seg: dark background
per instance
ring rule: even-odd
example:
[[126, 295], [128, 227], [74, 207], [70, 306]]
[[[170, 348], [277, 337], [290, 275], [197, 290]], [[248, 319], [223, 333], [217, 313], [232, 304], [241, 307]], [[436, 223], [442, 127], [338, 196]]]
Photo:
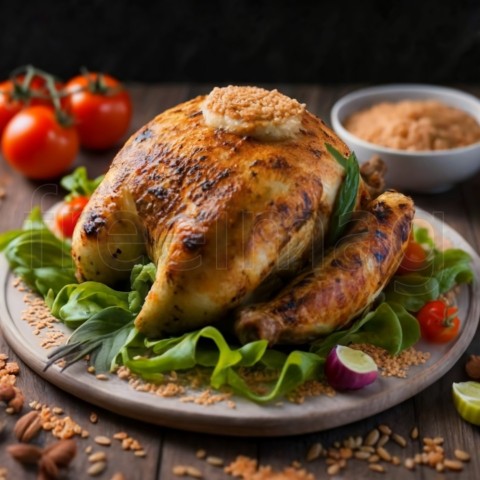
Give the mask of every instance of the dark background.
[[17, 66], [30, 63], [65, 78], [76, 74], [81, 66], [114, 74], [127, 81], [169, 82], [173, 81], [244, 82], [301, 82], [328, 83], [351, 82], [426, 82], [439, 83], [480, 81], [480, 2], [463, 0], [451, 1], [342, 1], [318, 2], [259, 0], [172, 0], [168, 1], [98, 0], [0, 0], [0, 75], [4, 77]]

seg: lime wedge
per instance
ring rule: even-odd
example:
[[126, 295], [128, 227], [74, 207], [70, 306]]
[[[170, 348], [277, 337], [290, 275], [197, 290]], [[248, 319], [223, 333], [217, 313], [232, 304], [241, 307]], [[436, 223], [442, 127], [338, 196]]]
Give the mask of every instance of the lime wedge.
[[480, 426], [480, 382], [469, 381], [465, 382], [453, 383], [452, 388], [453, 398], [454, 404], [458, 412], [463, 419], [473, 424]]
[[372, 358], [367, 354], [359, 350], [353, 349], [346, 346], [338, 345], [336, 351], [337, 355], [341, 362], [351, 370], [355, 372], [362, 373], [368, 373], [373, 371], [377, 371], [377, 366]]

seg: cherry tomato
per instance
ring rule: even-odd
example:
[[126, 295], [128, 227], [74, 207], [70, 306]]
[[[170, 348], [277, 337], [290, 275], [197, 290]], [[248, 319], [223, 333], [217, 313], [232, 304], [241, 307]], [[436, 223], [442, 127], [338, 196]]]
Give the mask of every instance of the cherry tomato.
[[417, 242], [410, 238], [405, 251], [404, 256], [396, 273], [400, 275], [414, 273], [424, 267], [427, 259], [427, 254], [423, 247]]
[[59, 176], [67, 170], [73, 162], [79, 149], [78, 135], [74, 127], [62, 126], [59, 122], [53, 109], [42, 105], [26, 107], [12, 118], [6, 127], [2, 139], [2, 151], [5, 158], [12, 167], [28, 177], [34, 179], [47, 179]]
[[[21, 74], [9, 80], [0, 83], [0, 137], [8, 123], [21, 109], [28, 106], [41, 105], [53, 105], [53, 103], [46, 85], [46, 80], [42, 77], [35, 74], [26, 88], [23, 84], [25, 75]], [[60, 103], [63, 108], [67, 106], [67, 101], [66, 97], [61, 96]], [[63, 85], [59, 82], [55, 82], [55, 87], [58, 92], [62, 91]]]
[[55, 218], [57, 227], [64, 237], [71, 238], [76, 224], [81, 214], [89, 199], [85, 196], [75, 196], [69, 202], [64, 202], [58, 211]]
[[[51, 97], [51, 92], [49, 92], [46, 79], [39, 75], [35, 74], [31, 79], [27, 90], [24, 90], [22, 94], [25, 106], [46, 105], [53, 105]], [[15, 82], [22, 87], [26, 75], [22, 74], [14, 77]], [[63, 89], [63, 83], [54, 80], [54, 85], [57, 92], [61, 92]], [[62, 95], [61, 102], [63, 108], [67, 105], [66, 100]]]
[[436, 343], [445, 343], [450, 341], [457, 336], [460, 328], [460, 321], [457, 315], [458, 308], [448, 306], [443, 300], [435, 300], [427, 303], [417, 312], [416, 316], [419, 322], [422, 336], [425, 340]]
[[70, 93], [69, 98], [70, 109], [75, 119], [81, 145], [87, 148], [98, 150], [108, 149], [116, 145], [119, 140], [124, 136], [128, 129], [132, 114], [132, 108], [129, 94], [116, 79], [108, 75], [95, 73], [90, 73], [72, 78], [66, 85], [66, 92]]
[[15, 98], [14, 91], [14, 85], [12, 81], [8, 80], [0, 83], [0, 137], [2, 134], [4, 129], [13, 116], [17, 114], [21, 110], [24, 105], [23, 102]]

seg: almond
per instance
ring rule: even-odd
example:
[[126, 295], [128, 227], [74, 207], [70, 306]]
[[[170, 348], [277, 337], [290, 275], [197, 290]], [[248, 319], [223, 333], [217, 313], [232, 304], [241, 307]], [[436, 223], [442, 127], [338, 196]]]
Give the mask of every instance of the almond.
[[23, 394], [18, 388], [14, 387], [15, 394], [13, 398], [8, 402], [8, 407], [12, 409], [14, 413], [18, 413], [22, 410], [24, 403], [24, 398]]
[[15, 397], [15, 390], [13, 386], [8, 384], [6, 384], [0, 386], [0, 401], [8, 402]]
[[68, 466], [76, 454], [77, 448], [76, 441], [69, 439], [67, 440], [61, 440], [55, 443], [51, 444], [44, 449], [44, 456], [48, 457], [60, 468]]
[[42, 449], [34, 445], [20, 443], [7, 446], [6, 450], [14, 459], [23, 464], [34, 464], [38, 462], [42, 455]]
[[16, 437], [19, 441], [27, 443], [36, 436], [42, 427], [42, 421], [40, 415], [35, 411], [31, 411], [18, 419], [14, 427], [14, 433]]

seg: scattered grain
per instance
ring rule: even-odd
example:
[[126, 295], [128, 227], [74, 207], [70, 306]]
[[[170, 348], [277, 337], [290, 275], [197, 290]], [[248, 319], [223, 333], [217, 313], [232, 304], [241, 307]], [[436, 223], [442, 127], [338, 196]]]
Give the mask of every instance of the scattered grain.
[[105, 470], [107, 466], [107, 463], [103, 461], [98, 461], [100, 462], [93, 463], [87, 470], [87, 474], [90, 476], [97, 476], [102, 474]]
[[146, 451], [144, 450], [139, 449], [139, 450], [134, 451], [134, 455], [137, 457], [143, 458], [146, 457]]
[[96, 377], [97, 380], [105, 381], [109, 379], [109, 377], [105, 374], [97, 374]]
[[460, 461], [458, 460], [446, 459], [443, 461], [443, 465], [448, 469], [454, 471], [458, 471], [463, 470], [463, 468], [464, 464]]
[[123, 432], [118, 432], [113, 435], [113, 438], [119, 440], [123, 440], [127, 438], [128, 436], [128, 434], [127, 433], [122, 431]]
[[187, 475], [194, 478], [203, 478], [203, 474], [202, 473], [198, 468], [191, 466], [186, 466], [186, 475]]
[[392, 431], [390, 427], [386, 425], [383, 424], [378, 426], [378, 429], [382, 434], [387, 435], [391, 435], [392, 433]]
[[98, 421], [98, 416], [95, 412], [91, 412], [93, 413], [90, 413], [89, 419], [92, 424], [96, 424]]
[[116, 472], [111, 478], [110, 480], [126, 480], [125, 476], [120, 472]]
[[414, 459], [410, 458], [406, 458], [404, 462], [404, 467], [410, 470], [414, 470], [415, 468], [415, 463]]
[[224, 461], [220, 457], [212, 456], [207, 456], [206, 458], [206, 462], [211, 465], [214, 466], [220, 467], [224, 465]]
[[319, 458], [323, 451], [323, 447], [321, 443], [317, 442], [311, 445], [307, 453], [306, 458], [307, 461], [313, 461]]
[[177, 465], [173, 467], [172, 472], [174, 475], [179, 476], [185, 476], [187, 472], [187, 467], [182, 465]]
[[331, 476], [338, 474], [340, 471], [340, 466], [338, 463], [334, 463], [327, 468], [327, 474]]
[[106, 453], [102, 451], [98, 451], [89, 455], [88, 460], [89, 462], [94, 463], [100, 461], [105, 461], [107, 458]]
[[207, 455], [207, 454], [206, 450], [202, 449], [198, 449], [196, 452], [196, 458], [201, 459], [205, 459]]
[[471, 457], [469, 453], [465, 451], [459, 449], [455, 449], [454, 451], [454, 455], [457, 459], [461, 461], [466, 462], [470, 461]]
[[391, 436], [392, 439], [399, 445], [403, 448], [405, 448], [407, 444], [407, 443], [406, 439], [402, 436], [396, 433], [393, 433]]
[[376, 444], [380, 437], [380, 433], [378, 429], [374, 429], [370, 432], [369, 432], [364, 441], [364, 445], [368, 446], [372, 446]]
[[384, 467], [381, 465], [377, 463], [373, 463], [369, 465], [369, 469], [375, 472], [379, 473], [383, 473], [386, 471]]
[[382, 435], [379, 439], [377, 443], [378, 448], [379, 447], [382, 447], [386, 445], [388, 442], [390, 438], [390, 436], [388, 435]]
[[363, 460], [367, 460], [371, 455], [372, 454], [366, 451], [357, 451], [355, 452], [354, 453], [354, 457], [357, 459]]
[[414, 426], [416, 427], [413, 427], [410, 433], [410, 436], [412, 440], [416, 440], [419, 436], [419, 434], [418, 427]]
[[94, 439], [95, 443], [102, 446], [110, 446], [111, 444], [111, 440], [109, 437], [103, 436], [96, 436]]

